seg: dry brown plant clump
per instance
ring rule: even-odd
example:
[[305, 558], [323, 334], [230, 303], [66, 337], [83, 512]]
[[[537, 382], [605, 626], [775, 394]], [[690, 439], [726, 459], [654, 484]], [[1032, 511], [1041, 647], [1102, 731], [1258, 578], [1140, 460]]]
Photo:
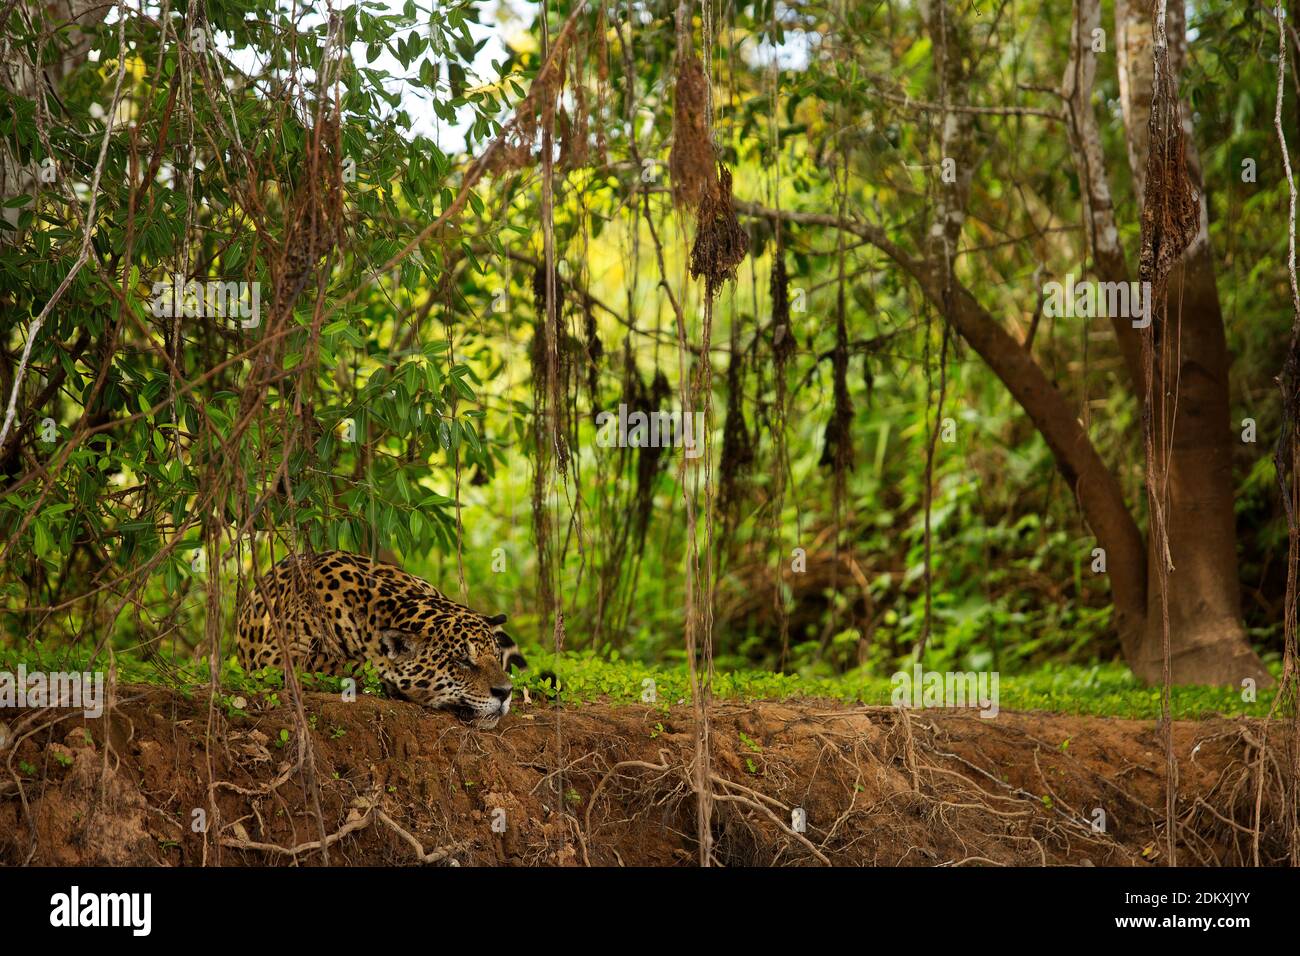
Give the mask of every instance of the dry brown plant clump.
[[669, 159], [669, 169], [673, 200], [679, 208], [698, 209], [706, 197], [717, 192], [718, 186], [714, 151], [708, 127], [707, 108], [709, 92], [707, 77], [698, 56], [680, 58], [677, 71], [673, 120], [673, 143]]
[[735, 280], [737, 267], [747, 254], [749, 247], [748, 235], [739, 223], [732, 203], [732, 178], [729, 170], [720, 164], [717, 190], [713, 193], [707, 193], [699, 206], [696, 237], [691, 253], [690, 269], [692, 277], [704, 276], [709, 293], [714, 293], [725, 280]]

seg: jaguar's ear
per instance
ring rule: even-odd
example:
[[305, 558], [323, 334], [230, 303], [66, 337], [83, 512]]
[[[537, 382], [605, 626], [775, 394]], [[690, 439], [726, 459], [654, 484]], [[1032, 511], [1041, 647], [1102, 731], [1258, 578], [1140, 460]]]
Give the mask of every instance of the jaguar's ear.
[[511, 666], [522, 669], [527, 667], [527, 663], [514, 640], [507, 634], [503, 632], [497, 632], [497, 641], [501, 654], [502, 668], [508, 673]]
[[388, 658], [397, 660], [408, 657], [414, 653], [415, 645], [411, 635], [401, 631], [389, 629], [381, 632], [379, 640], [382, 652]]
[[502, 625], [507, 622], [508, 618], [507, 614], [497, 614], [497, 615], [486, 618], [486, 622], [490, 625], [494, 627]]

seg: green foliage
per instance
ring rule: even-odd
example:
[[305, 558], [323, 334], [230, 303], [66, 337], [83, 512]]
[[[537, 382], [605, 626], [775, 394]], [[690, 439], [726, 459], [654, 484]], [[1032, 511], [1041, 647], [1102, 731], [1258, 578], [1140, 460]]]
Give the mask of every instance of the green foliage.
[[[501, 367], [477, 335], [410, 336], [403, 322], [470, 250], [429, 248], [372, 285], [359, 287], [355, 277], [399, 251], [410, 220], [437, 216], [454, 181], [453, 162], [427, 134], [415, 132], [387, 73], [349, 55], [339, 60], [338, 140], [328, 141], [333, 120], [316, 122], [331, 102], [310, 82], [291, 92], [284, 79], [320, 62], [301, 63], [301, 48], [320, 54], [327, 27], [318, 13], [272, 4], [250, 17], [247, 4], [216, 2], [206, 6], [207, 42], [191, 41], [187, 54], [151, 20], [128, 16], [124, 109], [134, 120], [107, 138], [94, 234], [95, 259], [78, 274], [42, 327], [29, 356], [33, 396], [46, 381], [54, 388], [43, 406], [19, 409], [18, 440], [51, 474], [48, 483], [8, 461], [0, 485], [0, 543], [5, 555], [0, 597], [13, 610], [55, 598], [55, 581], [85, 580], [84, 553], [104, 554], [114, 574], [144, 579], [143, 605], [160, 608], [205, 586], [198, 550], [228, 556], [238, 535], [286, 534], [305, 547], [424, 553], [455, 550], [455, 511], [441, 479], [451, 468], [493, 471], [503, 452], [484, 430], [481, 389]], [[70, 227], [67, 194], [94, 169], [102, 127], [90, 115], [112, 99], [118, 64], [117, 23], [89, 25], [100, 59], [81, 65], [60, 93], [61, 109], [42, 132], [32, 102], [3, 93], [16, 121], [5, 133], [20, 162], [56, 162], [57, 181], [22, 197], [16, 242], [0, 245], [4, 348], [22, 342], [28, 323], [75, 265], [81, 233]], [[500, 107], [496, 94], [468, 88], [478, 6], [460, 1], [419, 17], [412, 3], [400, 15], [368, 2], [344, 18], [342, 40], [365, 44], [369, 60], [385, 51], [414, 73], [406, 88], [431, 96], [439, 116], [468, 124], [470, 145], [486, 136]], [[295, 203], [305, 202], [304, 170], [333, 178], [341, 161], [355, 165], [355, 178], [343, 179], [336, 257], [319, 290], [311, 281], [282, 329], [272, 329], [283, 275], [274, 244], [309, 241], [297, 234]], [[260, 287], [260, 314], [234, 320], [208, 314], [158, 315], [175, 305], [169, 282], [178, 270], [186, 279], [236, 281]], [[168, 96], [186, 76], [221, 69], [231, 78], [221, 96], [201, 88], [180, 109]], [[281, 372], [248, 419], [250, 354]], [[46, 63], [61, 55], [57, 38], [18, 31], [24, 53]], [[159, 179], [146, 183], [135, 175], [142, 143], [154, 151]], [[467, 305], [455, 284], [433, 316]], [[6, 616], [8, 633], [25, 638], [27, 621]], [[251, 55], [261, 72], [246, 75], [235, 66]], [[46, 417], [53, 422], [52, 442], [36, 436]], [[169, 24], [184, 33], [183, 11], [172, 10]], [[313, 145], [323, 128], [326, 153]]]
[[[670, 7], [648, 7], [632, 29], [620, 7], [587, 11], [564, 98], [555, 197], [562, 424], [573, 456], [565, 475], [541, 490], [540, 315], [534, 295], [543, 253], [535, 141], [472, 187], [454, 224], [400, 252], [453, 204], [474, 162], [523, 100], [540, 68], [540, 22], [506, 4], [488, 24], [484, 4], [361, 4], [344, 19], [335, 83], [320, 87], [328, 28], [318, 11], [268, 0], [206, 3], [209, 53], [179, 42], [185, 10], [125, 22], [85, 23], [99, 58], [78, 63], [46, 103], [0, 90], [4, 147], [21, 164], [55, 163], [57, 182], [5, 201], [16, 217], [0, 247], [0, 395], [30, 326], [79, 259], [85, 185], [95, 169], [119, 65], [126, 64], [122, 121], [108, 135], [89, 258], [35, 337], [15, 423], [19, 436], [0, 473], [0, 661], [47, 662], [114, 653], [120, 678], [199, 687], [216, 659], [223, 707], [233, 714], [281, 702], [282, 675], [242, 672], [229, 657], [234, 608], [259, 571], [289, 548], [340, 548], [390, 556], [472, 604], [511, 615], [511, 630], [536, 647], [551, 637], [531, 502], [544, 510], [569, 651], [553, 665], [566, 700], [637, 700], [653, 678], [659, 705], [688, 697], [682, 659], [686, 532], [678, 457], [596, 445], [593, 414], [644, 398], [659, 374], [671, 405], [688, 376], [672, 334], [682, 302], [693, 348], [701, 336], [699, 291], [682, 282], [693, 221], [662, 194], [673, 128], [675, 28]], [[908, 279], [873, 251], [796, 221], [783, 225], [780, 249], [804, 307], [792, 313], [795, 350], [782, 382], [775, 380], [768, 282], [778, 243], [769, 221], [746, 220], [752, 252], [713, 308], [709, 440], [716, 449], [732, 408], [745, 420], [752, 463], [714, 462], [740, 482], [740, 504], [714, 534], [716, 694], [749, 698], [803, 694], [876, 702], [925, 635], [927, 668], [1001, 670], [1008, 702], [1151, 715], [1149, 693], [1123, 681], [1106, 580], [1087, 565], [1094, 542], [1048, 448], [1005, 387], [960, 341], [945, 345], [942, 322]], [[743, 199], [807, 213], [847, 208], [910, 253], [922, 248], [933, 209], [941, 124], [900, 104], [938, 100], [932, 44], [917, 4], [755, 4], [729, 8], [714, 47], [714, 139]], [[1276, 660], [1286, 541], [1268, 449], [1279, 425], [1273, 382], [1290, 319], [1279, 223], [1287, 186], [1274, 166], [1272, 64], [1256, 52], [1274, 29], [1262, 7], [1192, 4], [1196, 44], [1182, 84], [1195, 109], [1231, 353], [1233, 421], [1255, 417], [1262, 438], [1235, 461], [1246, 618], [1268, 661]], [[956, 274], [1017, 339], [1027, 339], [1038, 277], [1084, 271], [1081, 190], [1060, 124], [981, 114], [974, 127], [979, 167]], [[1044, 320], [1032, 354], [1066, 395], [1142, 521], [1137, 409], [1111, 342], [1094, 345], [1088, 329]], [[1052, 107], [1067, 52], [1046, 27], [1068, 21], [1068, 0], [1036, 0], [996, 18], [959, 10], [953, 24], [988, 31], [970, 62], [972, 103]], [[182, 268], [188, 278], [259, 283], [261, 324], [156, 315], [156, 283]], [[307, 244], [297, 212], [329, 182], [340, 188], [330, 242], [274, 332], [272, 311], [291, 256]], [[850, 338], [846, 384], [854, 459], [839, 501], [825, 455], [834, 386], [831, 356], [841, 297]], [[16, 55], [47, 64], [65, 54], [58, 31], [40, 30], [10, 9]], [[1126, 248], [1136, 250], [1137, 209], [1128, 174], [1111, 180]], [[1102, 123], [1107, 167], [1127, 170], [1122, 123]], [[1227, 697], [1178, 691], [1180, 712], [1233, 708]], [[957, 435], [925, 466], [933, 431], [950, 416]], [[1098, 111], [1119, 94], [1111, 65], [1098, 73]], [[816, 559], [806, 575], [789, 571], [794, 547]], [[523, 680], [535, 695], [556, 693], [533, 669]], [[1259, 183], [1241, 182], [1242, 159], [1260, 161]], [[304, 685], [336, 694], [338, 679], [312, 676]], [[569, 9], [551, 5], [551, 34]]]
[[[689, 677], [684, 666], [651, 666], [620, 658], [616, 653], [575, 652], [551, 660], [545, 653], [534, 651], [535, 670], [516, 675], [516, 684], [527, 687], [534, 698], [557, 699], [570, 707], [597, 700], [630, 705], [650, 705], [665, 713], [672, 707], [690, 703]], [[999, 683], [1000, 707], [1007, 710], [1053, 712], [1152, 720], [1160, 716], [1160, 689], [1140, 685], [1124, 665], [1096, 664], [1091, 666], [1047, 665], [1024, 675], [1002, 675]], [[779, 700], [794, 697], [820, 698], [877, 706], [891, 706], [894, 685], [889, 677], [856, 671], [828, 677], [749, 670], [729, 670], [716, 672], [712, 687], [714, 697], [747, 700]], [[1214, 716], [1266, 716], [1273, 692], [1260, 692], [1257, 701], [1244, 702], [1238, 689], [1195, 686], [1173, 688], [1171, 711], [1178, 720]], [[762, 748], [742, 735], [741, 744], [756, 754]], [[645, 701], [646, 688], [653, 685], [655, 701]]]
[[[164, 685], [188, 695], [208, 686], [209, 670], [207, 659], [170, 658], [163, 654], [152, 660], [144, 660], [132, 653], [115, 654], [110, 662], [90, 645], [48, 645], [38, 642], [29, 648], [0, 647], [0, 671], [15, 673], [21, 664], [30, 673], [35, 671], [78, 673], [104, 671], [111, 665], [120, 683], [143, 683]], [[219, 669], [220, 703], [231, 716], [247, 716], [253, 702], [272, 708], [281, 707], [285, 676], [282, 670], [265, 667], [247, 673], [233, 656], [223, 659]], [[317, 673], [300, 673], [297, 678], [305, 691], [335, 694], [351, 693], [382, 695], [382, 682], [373, 666], [367, 662], [347, 668], [354, 676], [346, 677]]]
[[[555, 701], [572, 708], [596, 701], [651, 708], [663, 714], [691, 703], [689, 675], [684, 665], [652, 665], [625, 659], [612, 650], [601, 655], [589, 650], [564, 653], [557, 658], [539, 648], [525, 649], [534, 666], [514, 675], [518, 695], [526, 688], [534, 702]], [[1037, 711], [1156, 720], [1160, 714], [1160, 689], [1141, 686], [1123, 664], [1046, 665], [1024, 675], [1002, 675], [999, 684], [999, 708], [1008, 710]], [[858, 670], [831, 676], [738, 669], [716, 672], [711, 691], [714, 697], [739, 700], [778, 700], [796, 697], [822, 699], [876, 706], [892, 706], [892, 678]], [[1172, 688], [1171, 711], [1177, 719], [1266, 715], [1272, 702], [1272, 691], [1260, 691], [1257, 701], [1246, 703], [1237, 689], [1192, 686]], [[180, 667], [119, 656], [114, 661], [119, 681], [167, 686], [189, 695], [203, 693], [207, 686], [206, 666], [197, 664]], [[241, 696], [271, 709], [278, 706], [284, 674], [264, 671], [245, 675], [232, 661], [223, 667], [222, 686], [231, 692], [223, 701]], [[29, 670], [88, 670], [91, 650], [84, 647], [73, 653], [66, 647], [53, 652], [43, 647], [23, 656], [0, 648], [0, 670], [14, 670], [21, 659]], [[301, 673], [300, 680], [306, 691], [338, 695], [345, 689], [338, 678]], [[741, 733], [740, 744], [757, 758], [764, 751], [760, 744]], [[383, 696], [376, 682], [366, 686], [365, 693]], [[289, 741], [289, 731], [282, 731], [276, 745], [283, 748]], [[344, 736], [343, 729], [329, 728], [331, 740]]]

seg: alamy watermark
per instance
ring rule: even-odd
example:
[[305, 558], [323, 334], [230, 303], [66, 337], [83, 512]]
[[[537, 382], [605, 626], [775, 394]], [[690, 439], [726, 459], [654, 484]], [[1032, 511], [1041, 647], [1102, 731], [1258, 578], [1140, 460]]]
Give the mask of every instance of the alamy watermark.
[[603, 411], [597, 414], [595, 421], [597, 427], [596, 444], [601, 447], [661, 448], [666, 447], [683, 447], [686, 459], [694, 459], [702, 456], [705, 424], [703, 411], [699, 411], [689, 415], [679, 411], [629, 412], [626, 403], [620, 403], [617, 411]]
[[1091, 318], [1096, 317], [1129, 318], [1134, 328], [1143, 329], [1150, 325], [1152, 312], [1151, 282], [1101, 282], [1086, 280], [1076, 283], [1073, 273], [1067, 273], [1064, 283], [1051, 281], [1043, 286], [1043, 314], [1048, 317], [1072, 317]]
[[0, 670], [0, 708], [64, 708], [81, 709], [86, 718], [100, 718], [104, 709], [104, 676], [102, 672], [59, 672], [27, 671], [25, 665], [20, 664], [16, 673]]
[[206, 317], [229, 319], [232, 326], [237, 323], [245, 329], [256, 328], [260, 323], [260, 282], [186, 279], [182, 274], [178, 273], [152, 285], [151, 312], [156, 317]]
[[98, 927], [116, 927], [129, 928], [136, 937], [148, 936], [151, 931], [151, 892], [109, 893], [82, 892], [79, 886], [73, 885], [68, 892], [53, 894], [50, 900], [51, 910], [49, 920], [51, 926], [59, 928]]
[[995, 718], [999, 711], [999, 671], [963, 672], [923, 671], [921, 664], [915, 663], [911, 672], [899, 671], [891, 677], [891, 703], [897, 707], [931, 708], [936, 707], [979, 708], [981, 718]]

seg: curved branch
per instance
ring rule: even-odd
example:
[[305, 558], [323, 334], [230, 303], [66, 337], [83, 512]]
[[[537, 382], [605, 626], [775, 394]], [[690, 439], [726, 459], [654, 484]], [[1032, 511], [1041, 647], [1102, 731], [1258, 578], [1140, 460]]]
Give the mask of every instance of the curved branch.
[[842, 228], [870, 242], [902, 268], [1000, 379], [1033, 422], [1053, 453], [1058, 469], [1070, 484], [1085, 518], [1099, 544], [1107, 553], [1117, 626], [1126, 654], [1138, 643], [1145, 623], [1147, 596], [1146, 549], [1144, 539], [1125, 502], [1119, 483], [1100, 457], [1068, 401], [1026, 349], [985, 310], [966, 287], [954, 281], [945, 298], [944, 269], [904, 250], [874, 224], [827, 214], [788, 212], [737, 200], [734, 208], [747, 217]]

